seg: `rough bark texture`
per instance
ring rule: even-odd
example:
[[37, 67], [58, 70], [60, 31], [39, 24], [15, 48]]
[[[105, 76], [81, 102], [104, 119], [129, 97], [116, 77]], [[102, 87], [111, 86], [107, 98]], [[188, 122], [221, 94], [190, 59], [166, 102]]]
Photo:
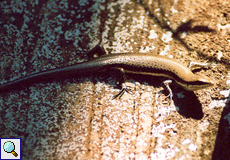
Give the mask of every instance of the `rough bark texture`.
[[172, 84], [174, 106], [170, 106], [166, 97], [168, 93], [162, 86], [163, 78], [131, 75], [127, 77], [127, 84], [133, 88], [133, 94], [125, 93], [121, 99], [112, 100], [112, 96], [120, 91], [115, 87], [119, 79], [116, 75], [103, 74], [65, 79], [39, 83], [26, 86], [21, 90], [0, 93], [0, 138], [22, 138], [22, 159], [149, 159], [184, 159], [189, 160], [230, 159], [230, 96], [230, 70], [230, 4], [228, 0], [145, 0], [141, 1], [123, 0], [118, 1], [108, 0], [78, 0], [74, 1], [60, 0], [19, 1], [0, 1], [0, 20], [0, 80], [2, 84], [33, 73], [54, 68], [78, 63], [87, 60], [85, 52], [99, 43], [103, 44], [107, 52], [115, 53], [120, 52], [147, 52], [163, 55], [177, 60], [186, 65], [191, 61], [208, 62], [215, 64], [214, 68], [197, 71], [201, 74], [206, 75], [217, 81], [214, 87], [194, 92], [188, 92]]

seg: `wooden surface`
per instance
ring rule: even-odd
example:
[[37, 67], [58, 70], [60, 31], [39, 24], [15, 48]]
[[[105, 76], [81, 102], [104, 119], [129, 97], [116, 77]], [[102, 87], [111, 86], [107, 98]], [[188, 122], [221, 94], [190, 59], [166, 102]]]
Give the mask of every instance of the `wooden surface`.
[[103, 45], [107, 52], [113, 53], [124, 52], [149, 52], [153, 54], [160, 54], [177, 60], [185, 65], [192, 61], [202, 62], [207, 61], [216, 65], [212, 69], [198, 71], [198, 74], [208, 75], [218, 83], [214, 87], [194, 92], [188, 92], [175, 85], [171, 85], [173, 92], [173, 105], [169, 105], [168, 93], [162, 85], [164, 78], [132, 75], [127, 77], [127, 84], [133, 88], [133, 94], [126, 94], [120, 99], [111, 100], [113, 96], [119, 92], [117, 86], [118, 76], [109, 74], [101, 74], [57, 80], [49, 82], [33, 84], [22, 89], [4, 93], [0, 93], [0, 138], [22, 138], [22, 159], [149, 159], [159, 160], [168, 159], [184, 159], [189, 160], [196, 159], [230, 159], [230, 137], [229, 133], [230, 121], [229, 101], [230, 59], [229, 37], [230, 31], [230, 3], [226, 0], [213, 1], [205, 0], [163, 0], [141, 1], [123, 0], [119, 1], [105, 0], [90, 1], [86, 0], [75, 1], [47, 0], [31, 2], [19, 1], [1, 1], [0, 37], [0, 64], [1, 68], [0, 79], [2, 84], [33, 73], [58, 67], [79, 63], [87, 60], [85, 53], [99, 43]]

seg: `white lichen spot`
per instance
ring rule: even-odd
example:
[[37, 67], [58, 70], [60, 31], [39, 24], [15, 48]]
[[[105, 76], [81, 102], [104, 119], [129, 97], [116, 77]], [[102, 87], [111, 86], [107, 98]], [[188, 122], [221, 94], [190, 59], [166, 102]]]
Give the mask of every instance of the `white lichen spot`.
[[160, 12], [160, 8], [156, 8], [154, 11], [155, 13], [159, 13]]
[[130, 9], [129, 11], [128, 9], [128, 13], [133, 13], [134, 11], [134, 9]]
[[220, 60], [221, 60], [221, 59], [223, 55], [224, 54], [220, 51], [218, 51], [217, 55], [217, 59]]
[[173, 59], [173, 55], [169, 55], [168, 57], [172, 59]]
[[178, 13], [178, 10], [175, 9], [173, 5], [170, 9], [170, 10], [172, 14], [177, 13]]
[[227, 99], [223, 100], [214, 100], [209, 104], [209, 108], [212, 109], [216, 107], [225, 107]]
[[154, 39], [158, 37], [158, 36], [154, 30], [150, 30], [150, 35], [147, 37], [150, 39]]
[[185, 38], [187, 36], [187, 32], [182, 32], [181, 37], [181, 38]]
[[186, 139], [180, 144], [185, 145], [191, 143], [191, 140], [190, 139]]
[[162, 56], [167, 55], [170, 50], [170, 46], [168, 45], [166, 45], [163, 51], [160, 52], [160, 56], [161, 54]]
[[217, 24], [217, 27], [220, 32], [221, 29], [225, 30], [226, 29], [230, 29], [230, 24], [223, 25], [219, 24]]
[[229, 97], [230, 93], [230, 89], [228, 90], [224, 90], [220, 91], [220, 94], [224, 96], [225, 98]]
[[185, 18], [181, 21], [184, 23], [188, 20]]
[[188, 147], [188, 148], [190, 151], [194, 151], [197, 150], [197, 145], [193, 144], [190, 144]]
[[163, 33], [161, 40], [165, 43], [167, 43], [171, 41], [172, 39], [172, 32], [168, 31], [165, 33]]

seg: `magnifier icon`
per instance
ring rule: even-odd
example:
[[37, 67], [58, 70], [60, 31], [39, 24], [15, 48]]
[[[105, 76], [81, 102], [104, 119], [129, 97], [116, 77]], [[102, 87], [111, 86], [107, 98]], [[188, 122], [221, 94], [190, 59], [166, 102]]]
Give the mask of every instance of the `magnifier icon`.
[[8, 141], [4, 143], [3, 147], [4, 151], [8, 153], [12, 153], [16, 158], [18, 155], [14, 150], [15, 150], [15, 146], [13, 142], [9, 141]]

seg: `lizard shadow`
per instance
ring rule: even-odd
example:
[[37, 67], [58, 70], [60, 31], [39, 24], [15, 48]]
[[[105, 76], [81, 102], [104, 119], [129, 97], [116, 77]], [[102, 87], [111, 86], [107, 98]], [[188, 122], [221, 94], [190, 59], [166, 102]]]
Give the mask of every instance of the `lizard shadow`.
[[[175, 96], [173, 98], [174, 103], [177, 108], [178, 108], [177, 110], [180, 114], [184, 116], [184, 117], [191, 118], [199, 120], [203, 118], [204, 114], [202, 109], [202, 105], [198, 99], [198, 98], [193, 91], [187, 91], [178, 87], [179, 88], [175, 88], [174, 86], [170, 88], [172, 89], [172, 91]], [[178, 94], [181, 94], [181, 90], [183, 90], [183, 92], [182, 93], [184, 97], [183, 98], [179, 98]]]
[[[171, 89], [173, 94], [173, 98], [172, 98], [177, 109], [178, 113], [187, 118], [191, 118], [199, 120], [200, 118], [201, 120], [204, 115], [204, 114], [202, 110], [202, 105], [193, 91], [188, 91], [180, 87], [174, 82], [172, 82], [172, 83], [170, 86]], [[160, 77], [155, 77], [155, 75], [153, 79], [153, 76], [143, 75], [141, 77], [137, 75], [133, 75], [132, 77], [136, 79], [135, 80], [141, 82], [139, 83], [143, 83], [147, 82], [150, 86], [151, 85], [155, 87], [163, 86], [165, 89], [163, 90], [163, 94], [168, 95], [169, 93], [168, 91], [162, 82], [166, 80], [168, 78]]]

